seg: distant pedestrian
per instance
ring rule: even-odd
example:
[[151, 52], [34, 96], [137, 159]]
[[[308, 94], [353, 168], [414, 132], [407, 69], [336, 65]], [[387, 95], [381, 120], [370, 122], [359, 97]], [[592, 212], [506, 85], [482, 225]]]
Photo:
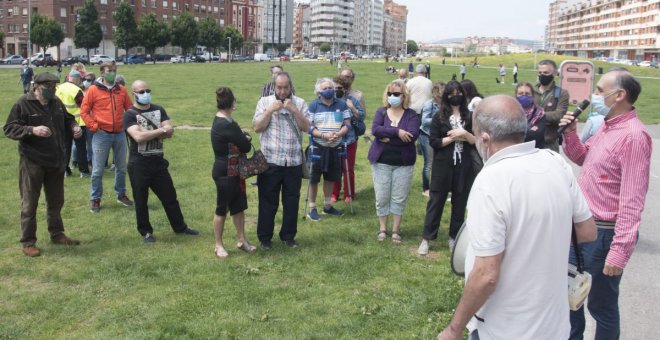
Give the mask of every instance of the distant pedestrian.
[[431, 79], [431, 66], [429, 62], [427, 62], [426, 65], [427, 72], [426, 73], [426, 77], [429, 79]]
[[407, 83], [408, 79], [408, 74], [409, 76], [408, 70], [404, 68], [402, 68], [398, 70], [399, 79], [403, 81], [405, 82], [403, 83]]
[[442, 65], [445, 65], [446, 61], [444, 56], [442, 59]]
[[[271, 77], [271, 82], [265, 83], [262, 88], [261, 95], [261, 97], [266, 97], [275, 94], [275, 84], [274, 80], [277, 75], [278, 74], [284, 71], [283, 67], [280, 65], [274, 65], [270, 67]], [[291, 88], [291, 94], [295, 95], [295, 89]]]
[[408, 71], [409, 73], [413, 73], [414, 71], [414, 66], [412, 62], [411, 61], [408, 65]]
[[33, 79], [34, 74], [32, 69], [29, 65], [27, 60], [22, 61], [22, 67], [20, 72], [20, 76], [18, 82], [23, 84], [23, 93], [26, 94], [30, 91], [30, 86]]
[[518, 83], [518, 67], [517, 63], [514, 63], [513, 71], [513, 85], [517, 85]]
[[496, 77], [496, 82], [499, 84], [503, 84], [505, 83], [506, 71], [504, 64], [499, 64], [499, 68], [498, 70], [499, 74], [499, 78]]
[[466, 71], [466, 67], [465, 63], [462, 63], [459, 68], [460, 70], [461, 77], [461, 81], [465, 79]]

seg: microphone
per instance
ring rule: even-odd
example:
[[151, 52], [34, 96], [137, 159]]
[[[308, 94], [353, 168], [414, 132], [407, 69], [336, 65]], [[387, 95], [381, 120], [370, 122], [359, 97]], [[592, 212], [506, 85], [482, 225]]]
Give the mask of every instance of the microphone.
[[[590, 105], [590, 101], [585, 99], [583, 102], [581, 102], [572, 114], [573, 117], [577, 119], [578, 116]], [[558, 134], [562, 134], [567, 127], [569, 125], [566, 125], [559, 127], [558, 131], [557, 129]]]

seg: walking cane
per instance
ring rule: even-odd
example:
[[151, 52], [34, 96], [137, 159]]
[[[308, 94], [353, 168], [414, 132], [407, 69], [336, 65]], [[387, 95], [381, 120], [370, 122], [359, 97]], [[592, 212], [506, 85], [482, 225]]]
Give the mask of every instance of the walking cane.
[[[304, 221], [307, 216], [308, 203], [309, 197], [309, 192], [311, 181], [314, 160], [320, 159], [320, 156], [314, 154], [314, 150], [313, 137], [310, 129], [309, 138], [309, 154], [310, 160], [308, 163], [305, 158], [303, 161], [304, 162], [303, 166], [309, 166], [308, 172], [310, 177], [307, 180], [307, 187], [304, 206], [304, 212], [302, 218]], [[302, 155], [305, 156], [307, 155]]]
[[354, 214], [354, 212], [352, 204], [353, 194], [351, 186], [350, 179], [348, 160], [348, 155], [347, 142], [344, 142], [344, 152], [346, 180], [348, 191], [348, 202], [351, 212], [351, 214]]

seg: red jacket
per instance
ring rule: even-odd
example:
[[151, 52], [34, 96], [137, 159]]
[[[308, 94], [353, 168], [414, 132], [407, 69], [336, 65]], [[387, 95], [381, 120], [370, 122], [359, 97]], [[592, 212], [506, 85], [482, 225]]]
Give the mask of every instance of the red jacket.
[[128, 93], [122, 85], [116, 84], [110, 89], [106, 87], [103, 83], [97, 80], [94, 85], [90, 87], [84, 97], [81, 107], [81, 116], [90, 131], [95, 132], [100, 129], [107, 132], [116, 133], [123, 131], [123, 115], [124, 111], [131, 107], [132, 103]]

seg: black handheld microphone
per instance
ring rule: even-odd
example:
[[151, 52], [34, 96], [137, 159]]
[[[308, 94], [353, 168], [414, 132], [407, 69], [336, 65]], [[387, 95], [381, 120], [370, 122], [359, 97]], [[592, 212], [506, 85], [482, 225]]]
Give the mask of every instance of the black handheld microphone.
[[[572, 114], [575, 119], [590, 105], [590, 101], [585, 99], [582, 103], [581, 102]], [[558, 134], [562, 134], [567, 127], [569, 125], [566, 125], [559, 127], [558, 131], [557, 129]]]

